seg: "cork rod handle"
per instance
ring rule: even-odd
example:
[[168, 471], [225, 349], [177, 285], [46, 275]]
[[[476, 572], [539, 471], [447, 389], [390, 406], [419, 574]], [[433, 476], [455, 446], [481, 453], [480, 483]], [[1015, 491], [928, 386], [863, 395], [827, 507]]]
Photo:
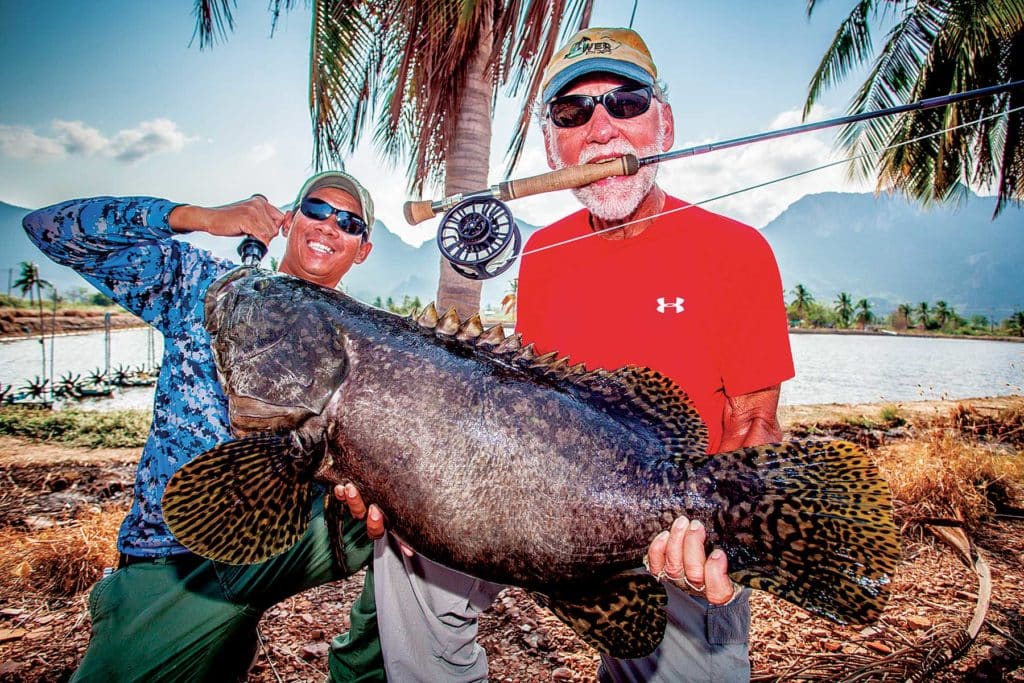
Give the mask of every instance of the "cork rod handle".
[[[503, 201], [554, 191], [580, 187], [611, 176], [634, 175], [639, 169], [639, 160], [634, 154], [628, 154], [621, 157], [604, 161], [569, 167], [531, 177], [500, 183], [492, 189], [492, 195]], [[440, 203], [427, 200], [405, 202], [404, 214], [408, 224], [415, 225], [434, 216], [440, 209], [433, 208]]]
[[639, 167], [637, 156], [630, 154], [621, 157], [600, 162], [569, 167], [531, 177], [500, 183], [498, 199], [507, 200], [548, 192], [580, 187], [608, 177], [635, 174]]

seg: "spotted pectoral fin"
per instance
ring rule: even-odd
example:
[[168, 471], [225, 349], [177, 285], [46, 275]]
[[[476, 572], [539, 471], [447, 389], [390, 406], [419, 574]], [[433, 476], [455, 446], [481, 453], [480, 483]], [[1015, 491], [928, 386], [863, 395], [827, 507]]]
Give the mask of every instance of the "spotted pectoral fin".
[[165, 520], [179, 542], [197, 555], [230, 564], [250, 564], [263, 561], [293, 546], [302, 536], [309, 523], [312, 491], [311, 482], [312, 456], [296, 444], [290, 436], [259, 435], [225, 443], [196, 457], [176, 472], [166, 486], [162, 501]]
[[659, 645], [664, 636], [667, 620], [664, 608], [667, 602], [665, 589], [656, 578], [644, 571], [638, 570], [615, 575], [595, 586], [591, 585], [583, 589], [546, 594], [531, 593], [536, 601], [549, 609], [580, 636], [587, 643], [599, 651], [617, 658], [629, 659], [647, 656]]

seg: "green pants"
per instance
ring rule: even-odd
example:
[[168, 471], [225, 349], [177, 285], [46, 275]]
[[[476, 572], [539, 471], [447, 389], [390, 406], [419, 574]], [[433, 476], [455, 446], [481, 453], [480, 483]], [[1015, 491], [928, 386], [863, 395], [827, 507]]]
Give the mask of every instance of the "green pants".
[[[310, 588], [351, 575], [371, 560], [373, 543], [366, 535], [365, 524], [347, 517], [340, 540], [345, 566], [340, 566], [332, 552], [321, 499], [315, 506], [310, 527], [300, 542], [290, 550], [258, 565], [232, 566], [199, 559], [192, 555], [128, 564], [97, 583], [88, 598], [93, 630], [88, 649], [72, 681], [207, 681], [221, 683], [242, 679], [254, 658], [257, 646], [256, 627], [264, 611], [279, 601]], [[329, 665], [332, 681], [370, 681], [385, 680], [374, 606], [372, 575], [368, 572], [364, 590], [351, 610], [351, 631], [332, 642]]]

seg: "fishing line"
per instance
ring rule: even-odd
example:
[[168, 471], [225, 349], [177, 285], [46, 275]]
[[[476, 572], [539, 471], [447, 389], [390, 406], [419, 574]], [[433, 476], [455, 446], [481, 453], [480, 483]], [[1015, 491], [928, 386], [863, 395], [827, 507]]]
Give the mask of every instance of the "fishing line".
[[861, 159], [879, 155], [889, 150], [930, 138], [996, 118], [1024, 110], [1024, 105], [1008, 110], [990, 115], [885, 147], [877, 151], [867, 152], [851, 157], [827, 163], [817, 167], [807, 169], [698, 201], [685, 206], [656, 213], [649, 216], [588, 233], [565, 240], [522, 252], [516, 258], [540, 252], [627, 227], [634, 224], [652, 221], [660, 217], [675, 213], [771, 185], [829, 168]]

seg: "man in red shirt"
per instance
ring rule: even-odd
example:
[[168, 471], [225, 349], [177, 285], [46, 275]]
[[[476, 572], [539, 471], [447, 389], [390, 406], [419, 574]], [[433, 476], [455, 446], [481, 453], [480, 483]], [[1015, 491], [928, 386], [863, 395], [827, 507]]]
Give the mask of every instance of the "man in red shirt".
[[[757, 230], [668, 196], [656, 183], [657, 165], [643, 167], [636, 175], [607, 178], [574, 191], [585, 208], [534, 234], [524, 249], [517, 290], [517, 330], [540, 354], [555, 350], [588, 367], [613, 369], [630, 364], [650, 367], [672, 378], [689, 396], [709, 429], [709, 454], [782, 440], [776, 413], [781, 382], [793, 376], [781, 279], [771, 249]], [[577, 33], [549, 64], [542, 87], [541, 122], [549, 164], [555, 169], [632, 154], [642, 157], [670, 150], [674, 141], [674, 121], [650, 54], [641, 37], [631, 30], [591, 28]], [[705, 529], [682, 517], [651, 542], [649, 568], [669, 582], [669, 626], [664, 642], [650, 657], [631, 661], [602, 657], [600, 680], [720, 681], [748, 679], [749, 591], [735, 588], [727, 574], [727, 558], [719, 549], [705, 557]]]
[[[709, 453], [782, 440], [776, 415], [780, 383], [793, 375], [780, 275], [770, 249], [757, 230], [670, 197], [654, 182], [658, 166], [647, 166], [634, 176], [604, 179], [574, 192], [586, 208], [534, 234], [524, 249], [518, 285], [517, 329], [539, 354], [555, 350], [590, 368], [616, 369], [627, 364], [648, 366], [670, 377], [687, 392], [709, 429]], [[556, 169], [633, 153], [640, 157], [669, 150], [674, 140], [674, 123], [647, 46], [635, 32], [624, 29], [587, 29], [577, 34], [553, 58], [543, 79], [541, 124], [550, 166]], [[627, 661], [603, 656], [599, 676], [604, 681], [739, 681], [749, 679], [749, 591], [732, 586], [724, 553], [718, 549], [705, 557], [706, 533], [700, 523], [681, 518], [652, 541], [648, 555], [649, 569], [668, 583], [668, 626], [664, 641], [651, 656]], [[419, 557], [406, 557], [382, 540], [375, 550], [374, 570], [378, 619], [385, 664], [389, 680], [479, 681], [487, 677], [486, 653], [475, 642], [478, 615], [502, 587], [469, 577]]]

